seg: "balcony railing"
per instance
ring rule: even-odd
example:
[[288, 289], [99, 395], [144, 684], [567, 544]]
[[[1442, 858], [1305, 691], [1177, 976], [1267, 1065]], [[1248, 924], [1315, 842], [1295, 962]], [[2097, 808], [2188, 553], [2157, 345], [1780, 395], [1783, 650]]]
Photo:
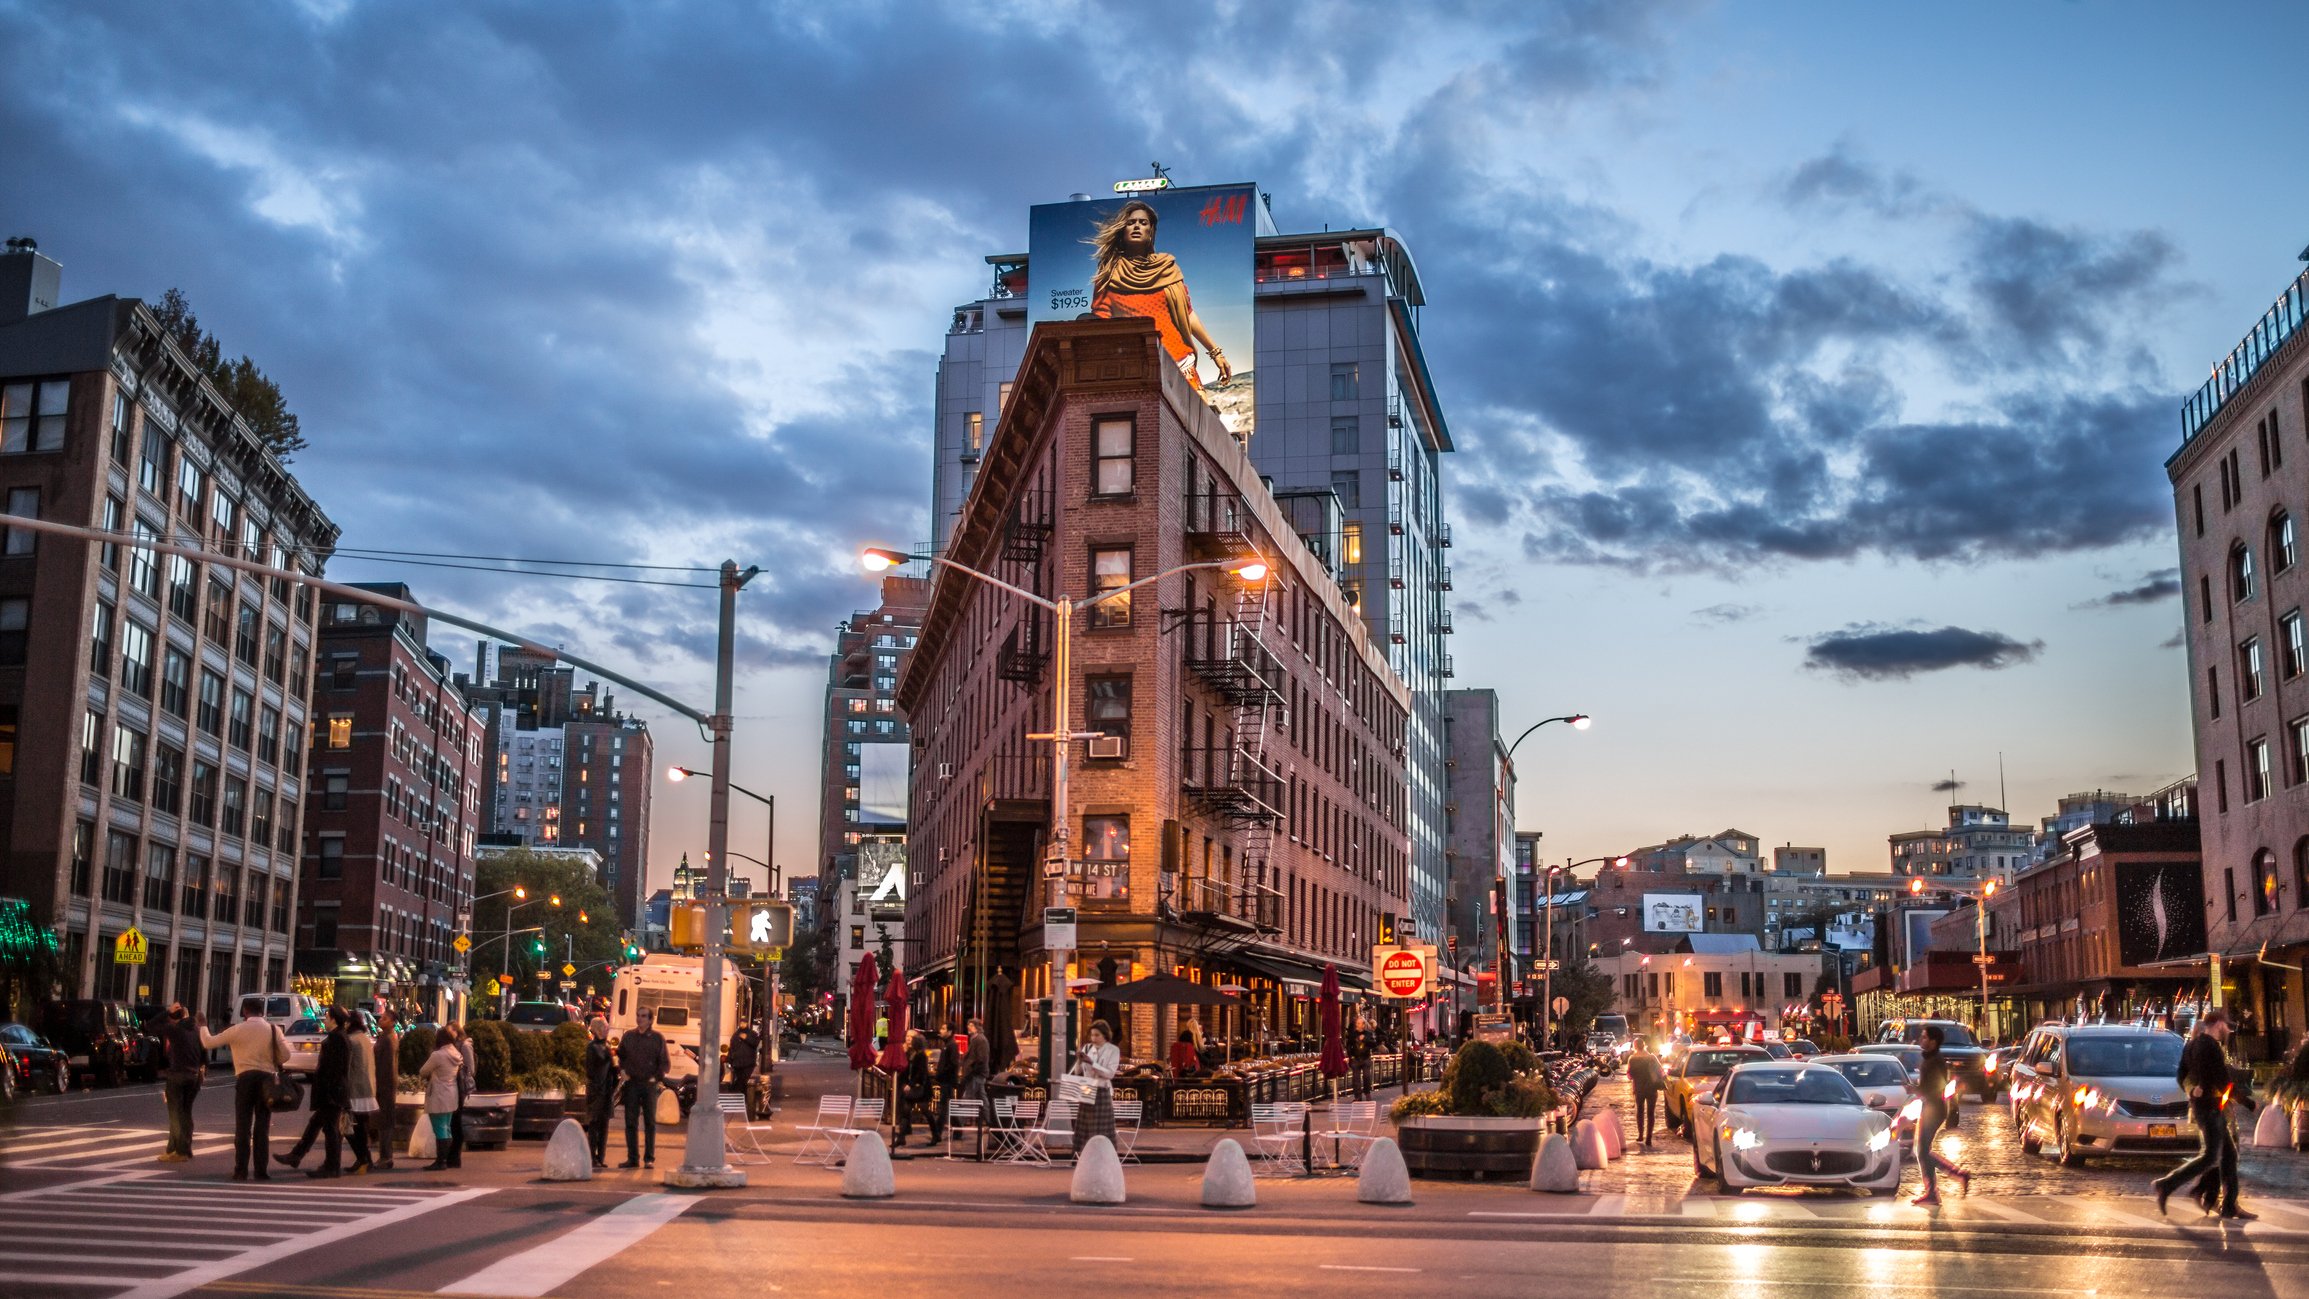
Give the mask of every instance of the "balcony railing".
[[1280, 700], [1284, 674], [1282, 668], [1248, 625], [1209, 613], [1195, 613], [1186, 624], [1185, 667], [1228, 700], [1250, 704], [1263, 699]]
[[1254, 552], [1254, 517], [1250, 508], [1241, 497], [1226, 491], [1188, 492], [1183, 499], [1183, 530], [1198, 555], [1208, 558], [1233, 558]]
[[1188, 922], [1214, 928], [1246, 928], [1271, 933], [1279, 928], [1280, 895], [1272, 889], [1197, 876], [1182, 881], [1177, 905]]
[[2211, 377], [2184, 405], [2182, 415], [2183, 446], [2187, 445], [2220, 411], [2228, 399], [2246, 387], [2264, 363], [2279, 352], [2309, 316], [2309, 271], [2305, 271], [2282, 294], [2231, 353], [2213, 367]]
[[1189, 798], [1235, 825], [1280, 821], [1284, 784], [1279, 776], [1241, 747], [1187, 747], [1181, 750], [1181, 786]]
[[1000, 679], [1013, 682], [1032, 688], [1038, 685], [1049, 658], [1049, 649], [1039, 615], [1029, 615], [1013, 628], [1003, 645], [997, 666], [997, 675]]

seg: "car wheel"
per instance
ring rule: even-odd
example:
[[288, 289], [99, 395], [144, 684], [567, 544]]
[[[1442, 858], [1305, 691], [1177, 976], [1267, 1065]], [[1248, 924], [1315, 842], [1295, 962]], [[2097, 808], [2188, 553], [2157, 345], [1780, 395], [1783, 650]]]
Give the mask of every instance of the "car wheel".
[[10, 1102], [15, 1099], [17, 1092], [17, 1082], [13, 1063], [0, 1059], [0, 1103]]
[[2074, 1119], [2064, 1116], [2056, 1116], [2055, 1129], [2056, 1152], [2061, 1166], [2073, 1168], [2082, 1167], [2086, 1161], [2086, 1155], [2075, 1144]]
[[70, 1078], [69, 1065], [60, 1062], [52, 1071], [51, 1082], [51, 1089], [54, 1095], [63, 1095], [69, 1090]]

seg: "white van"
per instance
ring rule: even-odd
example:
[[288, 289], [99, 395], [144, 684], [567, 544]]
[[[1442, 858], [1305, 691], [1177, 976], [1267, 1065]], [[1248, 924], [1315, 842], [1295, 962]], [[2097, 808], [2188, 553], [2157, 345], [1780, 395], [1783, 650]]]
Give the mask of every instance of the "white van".
[[321, 1017], [323, 1008], [317, 999], [305, 994], [289, 992], [245, 993], [236, 998], [235, 1022], [250, 1015], [252, 1004], [264, 1019], [286, 1031], [291, 1024], [303, 1019]]
[[[614, 974], [609, 1019], [612, 1041], [636, 1026], [638, 1010], [647, 1009], [654, 1013], [653, 1028], [668, 1042], [671, 1065], [668, 1076], [678, 1083], [688, 1083], [696, 1078], [703, 996], [703, 958], [667, 953], [651, 953], [641, 964], [622, 967]], [[722, 986], [718, 1048], [725, 1051], [739, 1024], [752, 1015], [752, 987], [745, 978], [726, 966]]]

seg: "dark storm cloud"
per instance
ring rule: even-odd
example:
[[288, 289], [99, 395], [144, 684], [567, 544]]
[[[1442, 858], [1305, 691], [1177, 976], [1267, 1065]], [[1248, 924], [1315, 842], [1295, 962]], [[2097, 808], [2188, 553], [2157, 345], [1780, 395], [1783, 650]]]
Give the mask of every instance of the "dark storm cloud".
[[1952, 777], [1936, 781], [1931, 786], [1932, 792], [1939, 793], [1955, 793], [1963, 787], [1963, 782]]
[[2153, 604], [2176, 598], [2180, 595], [2182, 588], [2178, 569], [2164, 569], [2145, 574], [2138, 584], [2110, 592], [2098, 598], [2073, 606], [2077, 608], [2103, 608]]
[[1830, 672], [1851, 680], [1900, 680], [1919, 674], [1961, 667], [1997, 670], [2031, 662], [2043, 651], [2042, 641], [2025, 643], [1999, 633], [1949, 626], [1927, 629], [1858, 625], [1816, 637], [1807, 648], [1805, 667]]

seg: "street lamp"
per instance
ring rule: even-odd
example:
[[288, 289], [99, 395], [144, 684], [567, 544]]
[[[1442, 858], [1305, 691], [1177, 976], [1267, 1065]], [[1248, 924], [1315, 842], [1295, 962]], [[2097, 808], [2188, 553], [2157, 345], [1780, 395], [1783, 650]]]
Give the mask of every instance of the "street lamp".
[[[765, 869], [769, 895], [775, 899], [782, 893], [782, 875], [775, 864], [775, 798], [747, 789], [732, 782], [725, 782], [728, 791], [742, 794], [763, 804], [767, 810], [767, 825], [765, 835], [765, 860], [756, 860]], [[768, 998], [769, 1058], [774, 1065], [781, 1057], [778, 1008], [778, 984], [781, 962], [767, 962], [771, 969], [765, 991]], [[671, 765], [666, 774], [669, 783], [678, 783], [690, 777], [708, 775], [682, 765]], [[712, 854], [709, 850], [709, 872], [712, 868]]]
[[[2000, 881], [1988, 878], [1975, 890], [1943, 882], [1938, 891], [1971, 899], [1974, 903], [1979, 946], [1975, 962], [1979, 969], [1980, 979], [1978, 1033], [1984, 1038], [1988, 1036], [1988, 1001], [1991, 964], [1986, 944], [1986, 908], [1988, 900], [1999, 890]], [[1925, 880], [1920, 877], [1910, 879], [1909, 891], [1912, 896], [1921, 896], [1925, 891]]]
[[[1511, 776], [1513, 754], [1523, 741], [1543, 726], [1556, 722], [1564, 722], [1578, 730], [1587, 730], [1593, 720], [1583, 712], [1566, 715], [1543, 719], [1526, 728], [1507, 748], [1501, 764]], [[1510, 824], [1518, 820], [1517, 810], [1511, 804], [1507, 810]], [[1552, 867], [1549, 872], [1549, 904], [1551, 910], [1553, 893], [1552, 876], [1554, 872]], [[1551, 993], [1543, 1009], [1543, 1014], [1553, 1014]], [[1503, 978], [1499, 994], [1504, 999], [1505, 991]], [[1551, 979], [1543, 979], [1543, 983], [1551, 984]], [[1552, 914], [1548, 921], [1552, 928]], [[1543, 975], [1550, 973], [1543, 967]]]
[[[1561, 867], [1548, 866], [1544, 883], [1547, 891], [1544, 913], [1543, 956], [1540, 966], [1543, 977], [1542, 1023], [1553, 1023], [1552, 974], [1555, 968], [1552, 953], [1552, 914], [1555, 892], [1554, 877], [1560, 873], [1568, 877], [1580, 866], [1602, 862], [1608, 862], [1623, 869], [1628, 865], [1628, 857], [1598, 857], [1569, 863]], [[1584, 723], [1586, 719], [1582, 716], [1575, 721], [1575, 725]]]
[[[1067, 898], [1067, 866], [1069, 859], [1068, 772], [1072, 742], [1097, 733], [1073, 731], [1071, 719], [1071, 632], [1075, 613], [1176, 575], [1197, 570], [1222, 570], [1247, 583], [1262, 583], [1271, 571], [1268, 561], [1255, 554], [1246, 559], [1202, 561], [1182, 564], [1114, 589], [1079, 598], [1046, 597], [938, 554], [916, 554], [874, 546], [861, 551], [861, 564], [868, 572], [882, 572], [918, 559], [952, 570], [1008, 593], [1051, 613], [1054, 619], [1054, 676], [1051, 732], [1027, 735], [1026, 739], [1052, 742], [1052, 831], [1044, 875], [1050, 880], [1050, 906], [1063, 906]], [[1055, 1077], [1069, 1063], [1065, 1057], [1072, 1044], [1060, 1042], [1060, 1001], [1066, 992], [1065, 951], [1047, 944], [1051, 964], [1049, 977], [1052, 1030], [1042, 1035], [1046, 1055], [1044, 1077]]]

